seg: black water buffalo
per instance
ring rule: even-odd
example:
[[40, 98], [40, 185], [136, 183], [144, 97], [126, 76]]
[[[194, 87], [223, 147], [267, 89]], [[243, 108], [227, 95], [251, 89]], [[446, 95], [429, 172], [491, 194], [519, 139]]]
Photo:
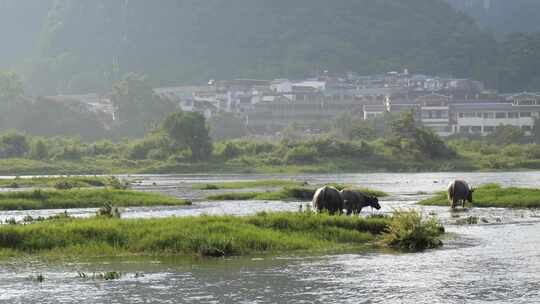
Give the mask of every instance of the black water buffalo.
[[334, 215], [337, 211], [337, 213], [341, 214], [344, 206], [343, 200], [341, 196], [339, 191], [333, 187], [328, 186], [324, 186], [324, 187], [317, 189], [313, 197], [312, 202], [314, 208], [321, 212], [326, 209], [330, 214]]
[[371, 196], [358, 191], [348, 190], [341, 190], [340, 193], [344, 202], [344, 206], [347, 211], [347, 215], [356, 214], [354, 215], [360, 214], [361, 210], [365, 207], [370, 206], [378, 210], [381, 208], [377, 197]]
[[466, 201], [472, 203], [473, 201], [472, 195], [474, 191], [465, 181], [461, 180], [455, 180], [448, 185], [448, 189], [447, 196], [452, 209], [456, 208], [456, 207], [460, 202], [463, 208]]

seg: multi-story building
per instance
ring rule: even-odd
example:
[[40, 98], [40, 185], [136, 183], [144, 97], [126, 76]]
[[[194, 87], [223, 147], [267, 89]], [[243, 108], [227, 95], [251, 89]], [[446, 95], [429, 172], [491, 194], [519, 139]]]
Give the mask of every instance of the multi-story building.
[[469, 103], [453, 104], [451, 107], [452, 119], [452, 133], [471, 133], [485, 135], [494, 132], [498, 126], [507, 125], [518, 127], [525, 131], [526, 134], [530, 134], [534, 127], [535, 119], [540, 118], [540, 95], [528, 93], [521, 93], [514, 95], [508, 96], [505, 102], [487, 103], [477, 103], [473, 102]]

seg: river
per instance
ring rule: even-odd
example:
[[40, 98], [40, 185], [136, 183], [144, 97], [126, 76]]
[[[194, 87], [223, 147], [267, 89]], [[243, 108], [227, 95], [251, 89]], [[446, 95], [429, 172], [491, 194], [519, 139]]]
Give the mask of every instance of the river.
[[[493, 182], [508, 186], [538, 187], [540, 183], [540, 172], [499, 172], [495, 173], [451, 173], [304, 175], [297, 176], [239, 175], [157, 175], [129, 176], [142, 181], [135, 187], [140, 190], [162, 192], [194, 200], [193, 206], [158, 208], [125, 208], [122, 217], [131, 218], [198, 215], [203, 214], [229, 214], [244, 215], [262, 211], [297, 210], [301, 202], [208, 202], [203, 199], [207, 192], [192, 190], [193, 184], [224, 181], [278, 178], [301, 180], [311, 183], [338, 182], [388, 191], [392, 196], [381, 201], [381, 211], [364, 211], [389, 213], [395, 208], [417, 208], [428, 214], [436, 214], [445, 224], [452, 237], [447, 239], [443, 248], [414, 254], [400, 254], [380, 252], [335, 252], [316, 255], [304, 253], [211, 259], [154, 258], [101, 259], [69, 261], [15, 260], [0, 262], [0, 303], [309, 303], [540, 303], [540, 217], [535, 210], [508, 210], [495, 208], [481, 209], [474, 208], [459, 216], [476, 216], [483, 219], [478, 225], [455, 225], [455, 215], [451, 215], [447, 207], [419, 207], [414, 204], [428, 193], [443, 190], [451, 179], [462, 178], [470, 182], [473, 186]], [[123, 276], [118, 280], [108, 281], [77, 278], [77, 272], [96, 273], [112, 270], [123, 272]], [[0, 212], [0, 218], [19, 217], [26, 215], [47, 215], [60, 210], [23, 212]], [[93, 208], [70, 211], [76, 216], [87, 216], [93, 213]], [[36, 283], [28, 278], [42, 273], [46, 280], [42, 283]]]

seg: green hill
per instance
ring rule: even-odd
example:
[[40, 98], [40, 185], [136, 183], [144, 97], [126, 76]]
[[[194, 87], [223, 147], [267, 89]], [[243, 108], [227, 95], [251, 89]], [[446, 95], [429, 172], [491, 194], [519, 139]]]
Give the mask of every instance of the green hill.
[[[472, 76], [482, 78], [485, 67], [490, 65], [488, 54], [495, 44], [491, 37], [481, 32], [471, 19], [451, 9], [449, 5], [439, 0], [387, 0], [383, 1], [361, 0], [341, 0], [337, 1], [317, 0], [207, 0], [162, 0], [158, 2], [142, 0], [118, 1], [57, 0], [49, 12], [41, 41], [41, 51], [55, 67], [54, 77], [73, 90], [84, 90], [78, 83], [97, 77], [115, 79], [126, 72], [134, 71], [149, 73], [159, 85], [205, 81], [212, 78], [303, 76], [326, 69], [335, 72], [355, 71], [364, 74], [407, 68], [415, 72], [452, 74], [458, 76]], [[45, 87], [51, 78], [50, 70], [33, 69], [33, 82]], [[55, 89], [59, 86], [56, 80], [48, 89]]]

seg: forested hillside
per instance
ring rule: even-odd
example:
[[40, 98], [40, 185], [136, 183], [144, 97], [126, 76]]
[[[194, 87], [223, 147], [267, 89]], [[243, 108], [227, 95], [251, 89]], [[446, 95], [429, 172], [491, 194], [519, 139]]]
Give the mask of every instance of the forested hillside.
[[537, 15], [540, 11], [540, 1], [536, 0], [446, 0], [454, 6], [472, 17], [484, 28], [493, 31], [498, 37], [502, 38], [507, 34], [515, 32], [533, 32], [540, 31], [540, 20]]
[[87, 91], [104, 86], [127, 72], [143, 72], [151, 75], [155, 82], [163, 85], [181, 82], [199, 82], [210, 78], [294, 76], [304, 75], [326, 69], [338, 72], [351, 70], [366, 74], [407, 67], [417, 72], [452, 74], [458, 76], [484, 77], [485, 67], [492, 64], [487, 55], [495, 43], [489, 36], [481, 32], [470, 19], [451, 10], [447, 4], [437, 0], [382, 1], [360, 0], [327, 1], [323, 0], [268, 0], [163, 0], [158, 2], [141, 0], [57, 0], [51, 8], [42, 33], [40, 48], [42, 57], [33, 64], [27, 74], [33, 90], [42, 93], [54, 91]]
[[[355, 71], [361, 74], [378, 73], [406, 68], [414, 72], [477, 78], [505, 91], [538, 90], [539, 70], [524, 65], [539, 52], [536, 34], [517, 36], [498, 43], [490, 33], [482, 31], [471, 18], [453, 9], [444, 0], [342, 0], [338, 1], [316, 0], [162, 0], [158, 1], [136, 0], [0, 0], [3, 7], [0, 20], [7, 43], [0, 51], [0, 58], [21, 74], [28, 94], [41, 95], [109, 91], [112, 84], [131, 71], [147, 75], [154, 86], [205, 82], [211, 78], [223, 79], [251, 77], [262, 78], [304, 76], [327, 70], [334, 72]], [[524, 52], [518, 48], [525, 44], [528, 49]]]
[[48, 12], [52, 6], [53, 0], [0, 0], [0, 37], [2, 37], [2, 46], [0, 49], [0, 67], [6, 67], [13, 66], [15, 62], [36, 54], [41, 32]]

